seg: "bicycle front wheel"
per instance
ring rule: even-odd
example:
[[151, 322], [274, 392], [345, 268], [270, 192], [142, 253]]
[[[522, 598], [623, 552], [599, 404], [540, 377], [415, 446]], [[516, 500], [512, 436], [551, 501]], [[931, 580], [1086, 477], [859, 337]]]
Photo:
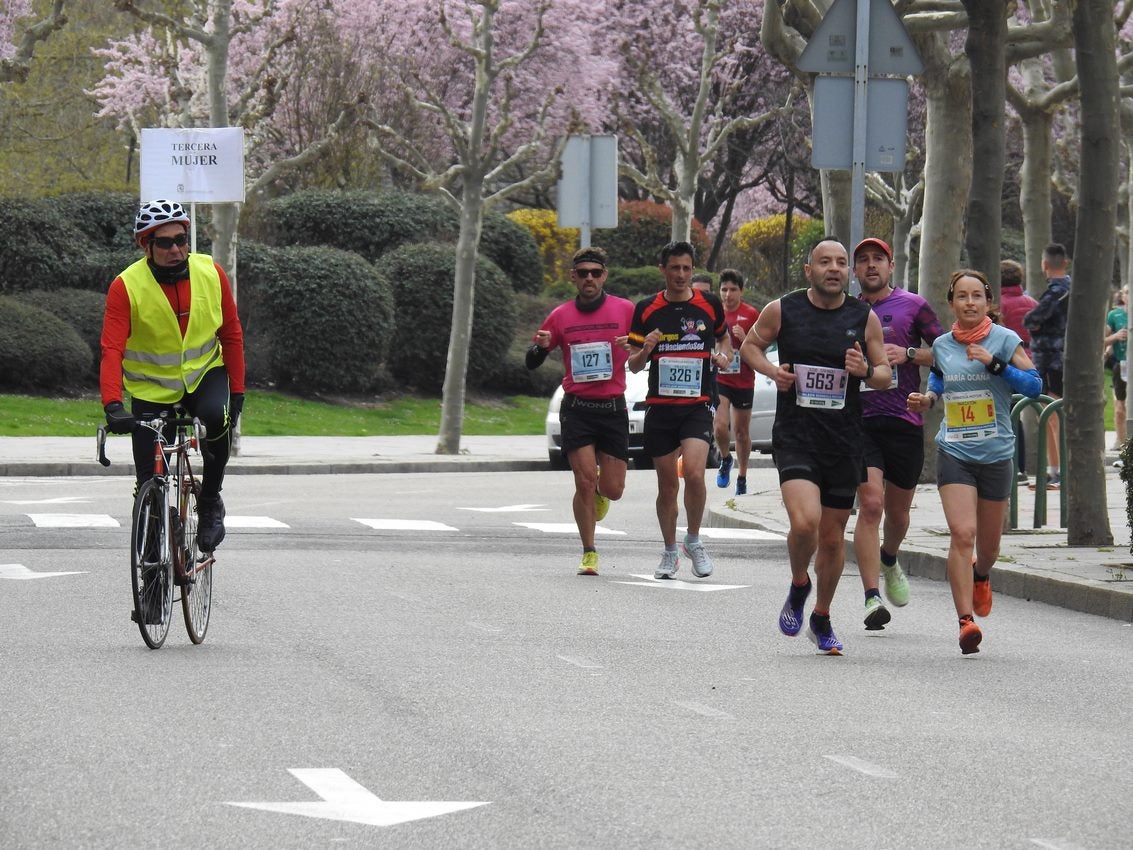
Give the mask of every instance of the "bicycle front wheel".
[[197, 543], [197, 503], [200, 492], [200, 483], [183, 476], [179, 504], [181, 539], [178, 543], [184, 575], [181, 597], [182, 607], [186, 629], [191, 641], [199, 645], [204, 639], [208, 626], [211, 607], [213, 560], [212, 555], [207, 555], [201, 561]]
[[133, 617], [146, 644], [152, 649], [158, 649], [163, 645], [169, 630], [173, 599], [173, 573], [171, 552], [166, 535], [164, 481], [153, 479], [143, 483], [135, 499], [132, 518], [131, 543], [131, 572], [134, 606]]

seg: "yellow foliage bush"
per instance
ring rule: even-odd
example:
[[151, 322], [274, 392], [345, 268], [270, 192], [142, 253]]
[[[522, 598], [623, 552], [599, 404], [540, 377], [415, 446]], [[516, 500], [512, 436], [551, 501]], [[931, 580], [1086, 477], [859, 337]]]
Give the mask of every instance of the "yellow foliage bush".
[[534, 209], [519, 209], [508, 213], [507, 217], [514, 222], [527, 228], [535, 240], [542, 260], [544, 286], [549, 287], [559, 282], [567, 281], [569, 277], [571, 258], [579, 243], [580, 233], [578, 228], [558, 228], [557, 223], [557, 214], [554, 210]]

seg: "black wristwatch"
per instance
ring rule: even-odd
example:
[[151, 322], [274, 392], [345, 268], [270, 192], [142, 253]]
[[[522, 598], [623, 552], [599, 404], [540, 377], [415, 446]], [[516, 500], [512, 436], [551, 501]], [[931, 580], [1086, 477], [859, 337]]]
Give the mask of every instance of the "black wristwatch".
[[915, 357], [917, 353], [918, 349], [915, 347], [910, 347], [906, 349], [907, 360], [911, 363], [915, 361]]
[[875, 371], [873, 363], [867, 363], [867, 370], [863, 379], [867, 381], [873, 376]]

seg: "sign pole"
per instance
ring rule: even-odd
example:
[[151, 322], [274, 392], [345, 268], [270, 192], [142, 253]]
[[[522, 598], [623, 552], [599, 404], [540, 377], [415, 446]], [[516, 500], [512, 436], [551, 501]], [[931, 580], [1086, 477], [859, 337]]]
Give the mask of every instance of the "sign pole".
[[[851, 252], [864, 236], [865, 193], [864, 180], [866, 160], [869, 70], [869, 56], [870, 0], [858, 0], [856, 14], [855, 72], [853, 131], [853, 147], [851, 177], [851, 196], [850, 239], [848, 248]], [[860, 293], [860, 285], [855, 275], [850, 275], [850, 293], [856, 296]], [[852, 267], [854, 259], [851, 255], [850, 262]]]

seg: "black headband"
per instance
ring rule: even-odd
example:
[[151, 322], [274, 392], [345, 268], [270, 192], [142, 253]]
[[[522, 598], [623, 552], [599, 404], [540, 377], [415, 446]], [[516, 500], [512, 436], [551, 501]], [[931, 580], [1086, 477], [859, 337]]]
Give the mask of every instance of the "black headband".
[[574, 258], [573, 265], [576, 266], [580, 263], [587, 262], [596, 263], [605, 267], [605, 263], [601, 256], [596, 252], [587, 251]]

